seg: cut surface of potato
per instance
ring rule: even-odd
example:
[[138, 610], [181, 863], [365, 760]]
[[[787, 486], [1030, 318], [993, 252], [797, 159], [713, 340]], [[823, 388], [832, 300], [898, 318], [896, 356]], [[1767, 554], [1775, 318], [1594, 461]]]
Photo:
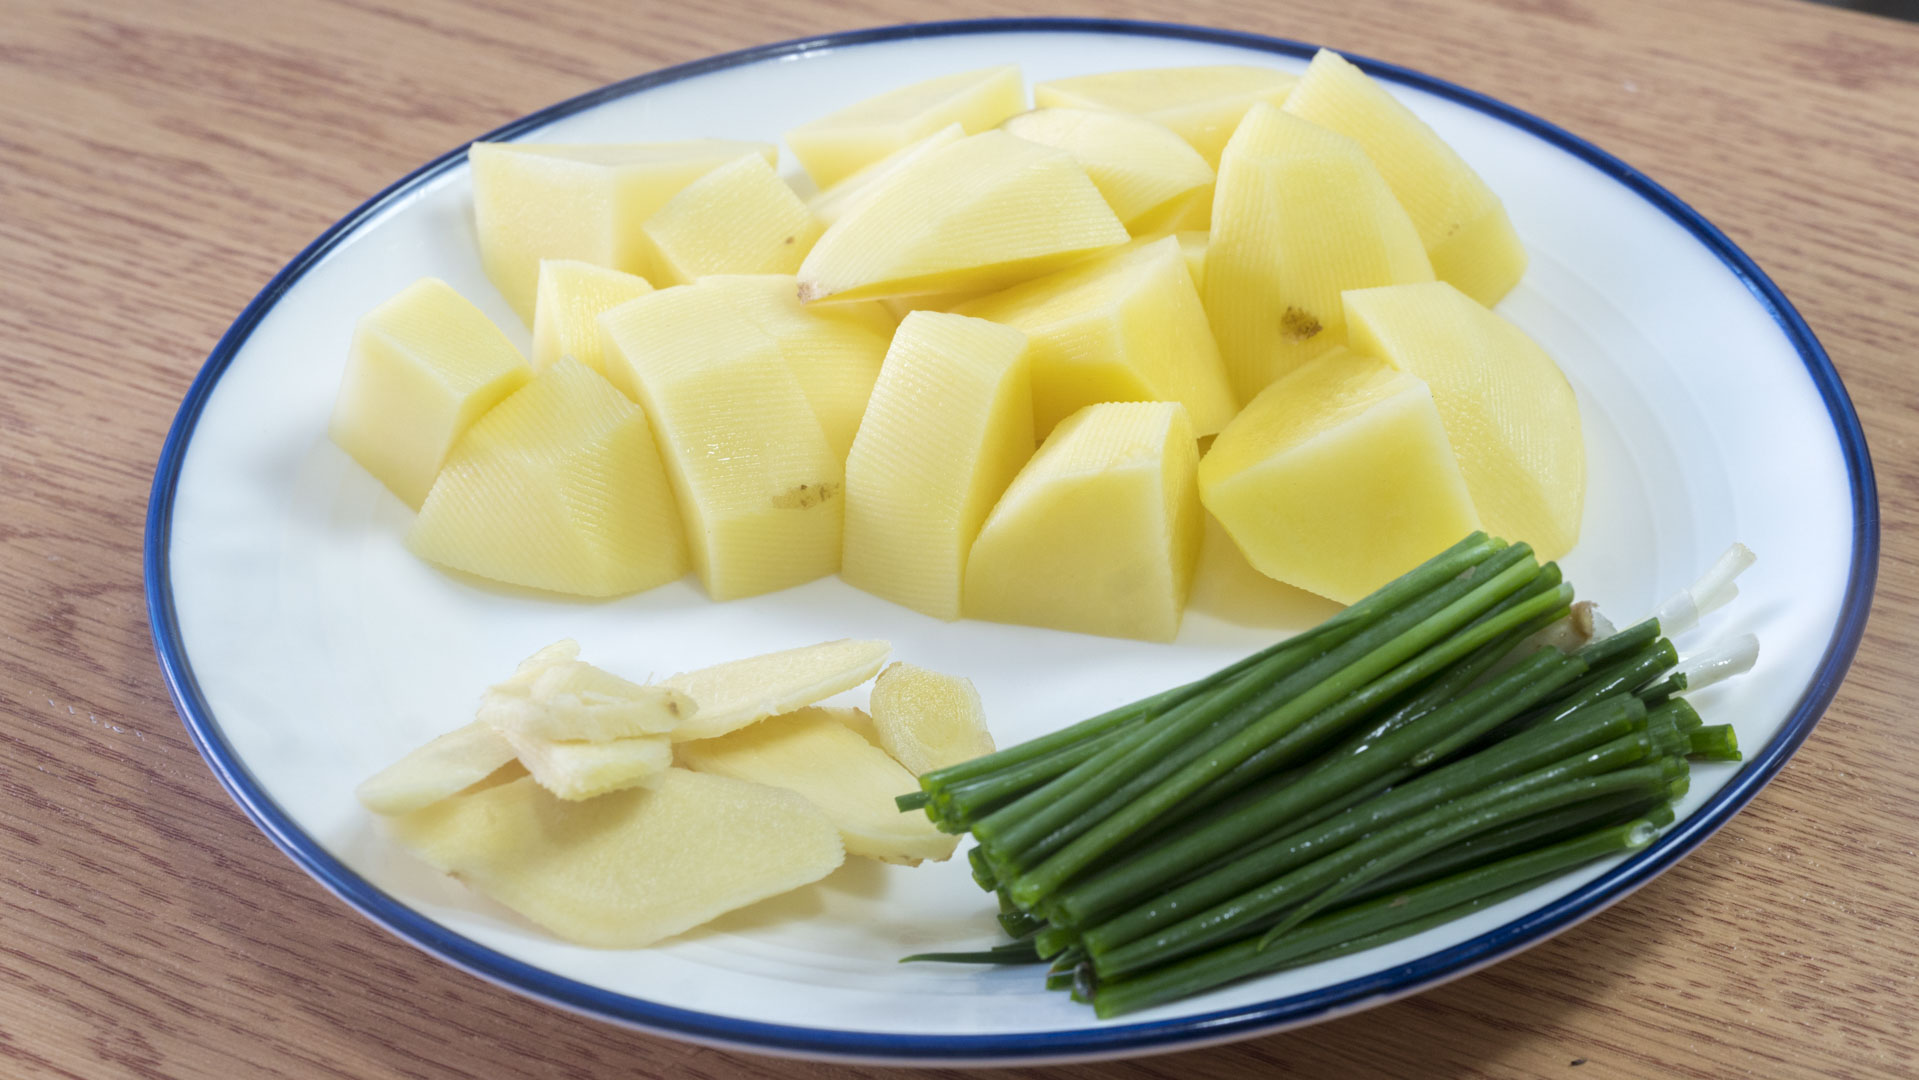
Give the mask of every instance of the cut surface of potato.
[[1541, 559], [1557, 559], [1572, 549], [1581, 532], [1587, 464], [1575, 391], [1548, 354], [1522, 330], [1445, 282], [1348, 292], [1345, 301], [1353, 346], [1426, 381], [1484, 526], [1498, 535], [1531, 543]]
[[1354, 139], [1365, 149], [1418, 230], [1436, 276], [1489, 308], [1507, 293], [1524, 273], [1528, 258], [1500, 199], [1459, 154], [1388, 90], [1338, 54], [1322, 48], [1284, 104], [1285, 111]]
[[478, 309], [441, 280], [426, 277], [364, 315], [356, 326], [341, 387], [329, 424], [329, 437], [412, 508], [419, 509], [451, 448], [471, 424], [531, 378], [532, 370], [509, 339]]
[[1136, 235], [1158, 215], [1164, 215], [1173, 201], [1202, 198], [1209, 206], [1214, 170], [1199, 153], [1169, 128], [1134, 114], [1095, 109], [1043, 108], [1011, 117], [1002, 129], [1018, 137], [1067, 151], [1078, 161], [1123, 224]]
[[625, 737], [602, 742], [558, 741], [515, 730], [500, 732], [535, 782], [561, 799], [579, 801], [630, 788], [668, 769], [673, 761], [673, 742], [664, 735]]
[[787, 132], [785, 138], [790, 149], [822, 191], [917, 140], [955, 123], [971, 135], [991, 128], [1025, 107], [1025, 91], [1018, 67], [1012, 64], [936, 77], [878, 94]]
[[953, 854], [959, 837], [939, 832], [924, 814], [900, 812], [893, 798], [917, 789], [915, 777], [884, 751], [875, 747], [823, 709], [803, 709], [772, 717], [722, 737], [676, 744], [675, 751], [683, 765], [695, 770], [793, 790], [820, 808], [839, 829], [847, 854], [887, 859], [944, 860]]
[[1416, 229], [1359, 143], [1261, 103], [1249, 110], [1224, 153], [1217, 185], [1202, 297], [1230, 379], [1241, 401], [1248, 401], [1270, 383], [1345, 340], [1344, 314], [1338, 297], [1343, 290], [1434, 279]]
[[733, 661], [672, 676], [661, 684], [688, 695], [698, 707], [693, 718], [673, 731], [675, 740], [707, 739], [723, 735], [771, 716], [793, 711], [862, 684], [875, 676], [892, 651], [884, 641], [844, 639]]
[[994, 752], [996, 746], [988, 729], [980, 697], [969, 678], [948, 675], [897, 661], [880, 673], [871, 694], [871, 719], [879, 746], [915, 776]]
[[406, 537], [407, 548], [428, 561], [498, 581], [583, 596], [605, 597], [643, 590], [683, 576], [688, 560], [677, 511], [645, 415], [598, 374], [575, 359], [562, 358], [475, 423], [457, 444]]
[[1361, 598], [1479, 527], [1479, 520], [1430, 391], [1421, 380], [1375, 359], [1340, 348], [1308, 363], [1264, 390], [1216, 439], [1198, 469], [1200, 497], [1254, 567], [1272, 578], [1346, 604]]
[[[965, 580], [965, 613], [976, 618], [1154, 641], [1170, 641], [1177, 635], [1200, 549], [1204, 523], [1196, 489], [1197, 440], [1181, 406], [1172, 402], [1092, 404], [1058, 426], [1000, 499], [972, 547]], [[875, 690], [876, 724], [882, 716]]]
[[1029, 340], [1035, 434], [1043, 436], [1059, 422], [1089, 404], [1120, 401], [1176, 401], [1184, 405], [1198, 434], [1214, 434], [1232, 418], [1237, 405], [1178, 241], [1168, 237], [1075, 266], [960, 305], [955, 312], [1018, 328]]
[[474, 143], [467, 153], [473, 179], [476, 226], [484, 269], [505, 298], [528, 323], [534, 319], [539, 263], [544, 259], [579, 260], [655, 279], [642, 224], [683, 188], [714, 169], [750, 152], [763, 155], [770, 166], [777, 162], [777, 148], [769, 144], [718, 139], [699, 139], [676, 142], [631, 144]]
[[1062, 266], [1086, 253], [1126, 242], [1128, 234], [1079, 164], [1068, 153], [991, 130], [933, 150], [893, 171], [827, 229], [799, 269], [800, 295], [806, 301], [864, 299], [997, 288]]
[[547, 259], [540, 262], [532, 339], [532, 362], [535, 370], [543, 370], [568, 355], [603, 375], [605, 370], [597, 316], [624, 302], [653, 291], [651, 282], [634, 275], [585, 262]]
[[487, 724], [477, 721], [432, 739], [356, 787], [356, 798], [369, 810], [386, 816], [407, 814], [453, 796], [492, 775], [515, 758], [513, 747]]
[[688, 695], [666, 687], [636, 684], [579, 659], [579, 644], [568, 639], [546, 647], [519, 664], [513, 676], [489, 688], [483, 696], [477, 717], [497, 730], [549, 741], [605, 742], [624, 738], [668, 733], [693, 716], [697, 706]]
[[843, 849], [834, 823], [804, 798], [789, 790], [671, 768], [647, 784], [584, 801], [562, 801], [527, 777], [459, 796], [391, 821], [395, 837], [424, 860], [572, 943], [605, 948], [638, 948], [682, 932], [729, 911], [821, 879], [843, 862]]
[[1209, 240], [1209, 233], [1202, 231], [1181, 231], [1175, 235], [1196, 289], [1203, 289], [1205, 255]]
[[839, 567], [844, 481], [843, 465], [777, 342], [740, 312], [725, 292], [695, 284], [660, 290], [608, 312], [601, 320], [609, 373], [614, 384], [644, 405], [676, 495], [693, 564], [711, 599], [725, 600], [779, 590], [830, 574]]
[[683, 188], [641, 227], [652, 246], [652, 263], [662, 285], [689, 283], [700, 277], [717, 274], [789, 274], [796, 271], [824, 227], [761, 155], [748, 153], [704, 175]]
[[829, 225], [841, 217], [878, 186], [881, 181], [909, 163], [926, 154], [964, 138], [967, 132], [964, 126], [956, 122], [916, 140], [861, 169], [819, 192], [807, 202], [808, 209], [822, 222]]
[[1019, 331], [977, 318], [924, 311], [909, 314], [896, 332], [846, 464], [846, 523], [841, 575], [849, 584], [929, 615], [949, 620], [959, 618], [961, 583], [966, 557], [985, 515], [1032, 452], [1034, 441], [1027, 342]]
[[1116, 71], [1062, 79], [1035, 85], [1034, 93], [1037, 106], [1105, 109], [1141, 115], [1178, 133], [1211, 165], [1217, 168], [1224, 146], [1249, 108], [1256, 103], [1281, 104], [1296, 81], [1296, 76], [1272, 69], [1237, 64]]

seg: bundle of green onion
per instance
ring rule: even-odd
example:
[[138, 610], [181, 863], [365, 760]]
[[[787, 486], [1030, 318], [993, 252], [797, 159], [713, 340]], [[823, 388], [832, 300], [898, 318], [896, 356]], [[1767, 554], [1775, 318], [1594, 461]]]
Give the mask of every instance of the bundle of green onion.
[[1567, 652], [1528, 639], [1568, 616], [1573, 594], [1554, 563], [1538, 564], [1529, 547], [1475, 534], [1319, 626], [1199, 680], [1012, 748], [921, 776], [921, 790], [899, 798], [902, 810], [923, 809], [941, 829], [977, 838], [970, 855], [976, 881], [999, 894], [1002, 924], [1014, 941], [984, 953], [929, 953], [907, 959], [1052, 964], [1048, 985], [1069, 990], [1104, 1018], [1160, 1004], [1246, 977], [1377, 946], [1490, 905], [1591, 860], [1645, 846], [1674, 816], [1670, 805], [1687, 790], [1689, 756], [1737, 760], [1732, 728], [1706, 725], [1684, 699], [1676, 652], [1653, 619]]

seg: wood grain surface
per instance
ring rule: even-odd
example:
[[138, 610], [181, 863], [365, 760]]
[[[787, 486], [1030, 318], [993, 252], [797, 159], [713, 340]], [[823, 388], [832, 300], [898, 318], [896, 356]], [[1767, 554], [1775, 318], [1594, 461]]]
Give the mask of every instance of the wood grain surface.
[[[223, 329], [267, 278], [328, 224], [426, 158], [549, 102], [659, 66], [791, 36], [894, 22], [1035, 12], [1009, 0], [708, 0], [692, 5], [546, 0], [333, 0], [263, 3], [210, 0], [9, 0], [0, 6], [0, 807], [0, 1078], [889, 1077], [903, 1072], [778, 1062], [644, 1037], [527, 1002], [421, 955], [349, 911], [282, 857], [228, 800], [184, 736], [153, 661], [141, 588], [142, 520], [152, 468], [176, 404]], [[1720, 225], [1776, 278], [1826, 344], [1858, 405], [1878, 464], [1885, 538], [1876, 612], [1849, 682], [1802, 752], [1749, 809], [1672, 872], [1597, 918], [1515, 959], [1409, 1000], [1291, 1034], [1131, 1063], [1034, 1071], [1049, 1077], [1887, 1077], [1919, 1074], [1919, 727], [1914, 726], [1919, 406], [1919, 28], [1790, 0], [1289, 0], [1058, 0], [1047, 12], [1178, 20], [1297, 38], [1403, 63], [1493, 94], [1585, 135], [1651, 174]]]

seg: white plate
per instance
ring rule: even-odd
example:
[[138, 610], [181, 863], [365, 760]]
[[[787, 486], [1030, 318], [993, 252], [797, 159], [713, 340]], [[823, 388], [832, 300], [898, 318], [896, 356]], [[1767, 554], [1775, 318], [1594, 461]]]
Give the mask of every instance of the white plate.
[[[1748, 762], [1698, 768], [1678, 826], [1635, 858], [1593, 867], [1461, 921], [1370, 952], [1253, 981], [1109, 1024], [1041, 985], [1036, 970], [896, 964], [905, 952], [994, 941], [993, 901], [970, 884], [963, 860], [915, 871], [855, 860], [821, 884], [748, 909], [654, 949], [610, 953], [565, 945], [396, 852], [352, 798], [353, 785], [419, 742], [469, 720], [476, 693], [541, 644], [577, 636], [591, 659], [636, 677], [843, 635], [890, 639], [899, 656], [975, 679], [1003, 746], [1210, 670], [1324, 614], [1310, 603], [1259, 615], [1228, 583], [1213, 582], [1172, 647], [918, 616], [828, 579], [771, 596], [713, 605], [688, 581], [609, 603], [569, 602], [488, 587], [434, 571], [400, 547], [409, 512], [324, 436], [355, 317], [423, 274], [446, 278], [522, 341], [527, 335], [479, 269], [463, 152], [436, 159], [335, 225], [266, 286], [220, 343], [187, 396], [158, 464], [146, 547], [149, 600], [160, 658], [190, 732], [233, 797], [290, 856], [343, 899], [405, 939], [485, 978], [569, 1008], [687, 1039], [792, 1055], [893, 1060], [1051, 1060], [1146, 1052], [1230, 1039], [1348, 1012], [1452, 978], [1573, 925], [1656, 875], [1717, 828], [1775, 772], [1815, 723], [1851, 659], [1869, 605], [1877, 552], [1877, 505], [1867, 450], [1838, 377], [1804, 323], [1760, 271], [1709, 224], [1632, 168], [1549, 124], [1474, 93], [1389, 65], [1366, 63], [1480, 170], [1503, 197], [1533, 256], [1529, 274], [1500, 308], [1561, 361], [1580, 397], [1592, 464], [1583, 541], [1563, 564], [1571, 581], [1623, 623], [1687, 581], [1735, 538], [1761, 553], [1737, 604], [1680, 645], [1753, 630], [1766, 646], [1753, 674], [1698, 696], [1709, 717], [1735, 723]], [[631, 142], [711, 135], [772, 140], [791, 125], [886, 88], [939, 73], [1017, 60], [1031, 81], [1130, 67], [1223, 63], [1302, 69], [1310, 47], [1223, 31], [1121, 22], [1015, 20], [873, 30], [750, 50], [639, 77], [540, 112], [487, 137]]]

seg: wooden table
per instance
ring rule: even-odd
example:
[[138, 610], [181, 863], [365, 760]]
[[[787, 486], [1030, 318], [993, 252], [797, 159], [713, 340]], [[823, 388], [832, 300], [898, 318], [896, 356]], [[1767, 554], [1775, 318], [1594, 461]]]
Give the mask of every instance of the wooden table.
[[[277, 4], [11, 1], [0, 26], [0, 637], [0, 1071], [7, 1078], [891, 1076], [893, 1071], [781, 1063], [652, 1039], [535, 1005], [428, 959], [352, 913], [293, 867], [229, 802], [188, 742], [161, 685], [148, 638], [139, 561], [146, 491], [166, 426], [203, 357], [260, 284], [325, 226], [427, 156], [550, 102], [643, 70], [766, 41], [869, 24], [1030, 12], [1006, 0], [709, 0], [695, 5], [354, 0]], [[1746, 812], [1671, 873], [1594, 920], [1515, 959], [1415, 998], [1300, 1032], [1138, 1063], [1049, 1071], [1056, 1076], [1901, 1076], [1919, 1072], [1919, 809], [1912, 644], [1918, 638], [1919, 394], [1919, 27], [1783, 0], [1366, 0], [1060, 1], [1051, 11], [1207, 23], [1312, 41], [1400, 62], [1493, 94], [1583, 134], [1649, 172], [1724, 228], [1776, 278], [1824, 340], [1856, 400], [1877, 459], [1885, 522], [1878, 609], [1848, 684], [1801, 754]]]

